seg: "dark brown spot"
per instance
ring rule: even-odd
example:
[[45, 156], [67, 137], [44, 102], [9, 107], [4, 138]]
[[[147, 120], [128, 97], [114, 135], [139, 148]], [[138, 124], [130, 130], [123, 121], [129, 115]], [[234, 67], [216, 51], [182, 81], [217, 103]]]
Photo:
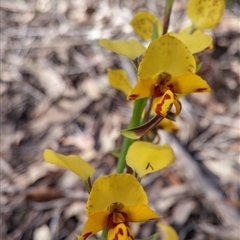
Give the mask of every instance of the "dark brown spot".
[[194, 91], [196, 92], [203, 92], [207, 90], [207, 88], [199, 88]]
[[168, 94], [167, 94], [164, 96], [164, 100], [162, 101], [166, 100], [171, 99], [171, 96]]
[[140, 95], [136, 94], [133, 94], [128, 96], [128, 100], [134, 100]]
[[123, 234], [123, 229], [121, 228], [118, 229], [118, 234], [122, 235], [123, 237], [124, 232]]

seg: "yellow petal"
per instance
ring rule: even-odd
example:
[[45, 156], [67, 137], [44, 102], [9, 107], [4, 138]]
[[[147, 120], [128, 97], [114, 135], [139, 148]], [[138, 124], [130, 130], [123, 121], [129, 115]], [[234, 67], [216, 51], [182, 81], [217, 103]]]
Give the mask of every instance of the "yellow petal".
[[195, 28], [200, 29], [206, 29], [213, 28], [220, 20], [223, 14], [225, 6], [224, 1], [225, 0], [208, 0], [204, 1], [196, 0], [190, 0], [188, 3], [187, 10], [187, 14], [188, 16], [191, 20]]
[[89, 177], [90, 177], [94, 174], [95, 170], [91, 165], [78, 156], [76, 155], [70, 155], [66, 156], [55, 152], [54, 151], [49, 149], [45, 149], [43, 156], [44, 160], [49, 163], [53, 164], [69, 169], [80, 177], [84, 182], [88, 182]]
[[[208, 36], [208, 40], [209, 42], [210, 40], [209, 36], [211, 37], [211, 44], [207, 46], [206, 50], [207, 49], [213, 50], [214, 46], [212, 42], [212, 36], [208, 35], [204, 34], [203, 31], [204, 30], [198, 29], [194, 29], [194, 28], [191, 24], [191, 26], [186, 27], [180, 30], [179, 34], [196, 35], [200, 37], [201, 37], [200, 35]], [[195, 50], [196, 52], [196, 49], [192, 49], [190, 48], [201, 48], [199, 47], [200, 45], [202, 49], [203, 46], [201, 45], [206, 45], [207, 39], [205, 36], [201, 41], [198, 42], [199, 46], [192, 47], [194, 46], [192, 46], [188, 47], [191, 52], [193, 55], [194, 51]], [[182, 40], [187, 46], [188, 46], [187, 43], [184, 42], [184, 40]], [[196, 58], [196, 55], [193, 56]], [[170, 34], [172, 34], [171, 32]], [[203, 40], [203, 44], [202, 42]]]
[[94, 214], [88, 217], [88, 219], [85, 224], [81, 234], [78, 238], [78, 240], [84, 240], [91, 236], [107, 227], [107, 223], [109, 212], [107, 211], [100, 211], [102, 212], [97, 212]]
[[142, 11], [136, 13], [130, 23], [132, 26], [135, 32], [144, 39], [146, 40], [150, 40], [152, 38], [155, 21], [158, 25], [158, 34], [159, 36], [162, 35], [162, 28], [163, 30], [162, 22], [154, 15], [148, 12], [144, 12]]
[[158, 126], [159, 128], [171, 133], [176, 133], [180, 130], [179, 129], [174, 122], [168, 119], [164, 118], [159, 124]]
[[108, 69], [107, 71], [108, 75], [109, 81], [112, 87], [116, 88], [116, 89], [121, 91], [125, 93], [126, 95], [130, 94], [130, 93], [132, 90], [133, 89], [131, 85], [127, 75], [125, 71], [121, 69], [115, 70]]
[[180, 33], [168, 33], [172, 36], [180, 40], [187, 46], [189, 50], [192, 54], [197, 53], [205, 49], [211, 45], [212, 43], [212, 37], [209, 35], [208, 35], [201, 33], [195, 33], [195, 31], [192, 35]]
[[107, 240], [131, 240], [135, 239], [131, 230], [130, 227], [127, 226], [123, 223], [121, 223], [116, 226], [117, 227], [111, 228], [109, 229], [107, 237]]
[[139, 75], [139, 79], [147, 81], [150, 78], [155, 78], [161, 73], [165, 72], [171, 75], [172, 77], [181, 75], [185, 73], [196, 73], [196, 66], [195, 59], [185, 45], [181, 41], [174, 37], [168, 34], [167, 34], [155, 40], [151, 43], [147, 49], [145, 54], [139, 66], [139, 70], [138, 75]]
[[92, 189], [89, 196], [87, 204], [87, 215], [90, 215], [96, 212], [102, 211], [107, 209], [111, 204], [119, 202], [124, 206], [128, 206], [135, 205], [139, 203], [147, 204], [148, 202], [147, 196], [141, 185], [138, 181], [133, 175], [129, 174], [111, 174], [113, 175], [105, 176], [101, 177], [95, 180], [93, 184]]
[[167, 90], [164, 94], [163, 96], [154, 98], [153, 102], [153, 106], [157, 115], [162, 117], [166, 117], [168, 112], [170, 109], [171, 105], [175, 102], [174, 95], [171, 90]]
[[153, 95], [154, 92], [155, 80], [150, 78], [148, 79], [146, 79], [143, 81], [140, 79], [137, 83], [133, 89], [127, 97], [127, 100], [133, 100], [143, 98], [149, 97], [149, 96]]
[[170, 225], [162, 223], [158, 223], [157, 225], [162, 231], [163, 229], [164, 236], [163, 240], [178, 240], [178, 235], [174, 228], [173, 229]]
[[128, 40], [126, 41], [116, 40], [100, 39], [99, 41], [99, 45], [118, 54], [125, 56], [132, 60], [136, 59], [138, 57], [143, 54], [146, 50], [146, 48], [139, 42], [135, 40]]
[[211, 90], [209, 86], [206, 81], [199, 76], [194, 74], [183, 74], [183, 75], [176, 77], [170, 80], [168, 84], [168, 88], [169, 86], [173, 92], [177, 94], [187, 94], [195, 92], [207, 92]]
[[148, 142], [136, 141], [129, 148], [126, 157], [126, 161], [127, 165], [131, 167], [138, 175], [141, 178], [147, 174], [157, 171], [158, 171], [168, 166], [175, 161], [175, 156], [173, 151], [171, 147], [167, 144], [161, 146], [152, 144]]
[[126, 213], [128, 217], [128, 221], [131, 222], [141, 222], [155, 219], [159, 219], [161, 216], [156, 213], [151, 209], [150, 209], [148, 205], [144, 204], [137, 204], [133, 206], [125, 207], [122, 211], [122, 212]]

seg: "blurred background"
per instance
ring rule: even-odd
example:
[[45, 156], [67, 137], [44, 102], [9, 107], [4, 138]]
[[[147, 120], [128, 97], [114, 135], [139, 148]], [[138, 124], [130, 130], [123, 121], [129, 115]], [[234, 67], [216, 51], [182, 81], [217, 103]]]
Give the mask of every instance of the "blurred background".
[[[128, 22], [137, 10], [148, 10], [162, 18], [164, 1], [156, 0], [104, 0], [100, 1], [84, 0], [1, 0], [1, 7], [1, 174], [0, 180], [1, 216], [1, 239], [10, 240], [73, 240], [81, 231], [86, 218], [85, 209], [87, 194], [80, 179], [71, 172], [44, 162], [42, 156], [44, 148], [50, 148], [62, 154], [78, 154], [92, 164], [98, 170], [95, 177], [115, 172], [116, 160], [109, 152], [120, 145], [122, 140], [118, 129], [125, 128], [131, 115], [133, 104], [125, 100], [124, 94], [115, 90], [109, 86], [106, 72], [106, 68], [125, 68], [131, 81], [136, 82], [136, 74], [128, 60], [98, 46], [98, 38], [119, 39], [137, 38]], [[204, 62], [199, 74], [207, 80], [212, 89], [211, 93], [192, 94], [182, 99], [183, 110], [176, 123], [180, 130], [178, 134], [173, 135], [160, 132], [162, 141], [167, 141], [174, 149], [177, 156], [176, 163], [164, 170], [145, 177], [142, 183], [148, 194], [151, 207], [163, 216], [163, 222], [168, 222], [178, 231], [180, 240], [231, 240], [240, 239], [239, 219], [240, 171], [239, 152], [240, 148], [239, 121], [240, 25], [239, 21], [240, 11], [239, 1], [229, 1], [224, 15], [219, 25], [207, 33], [214, 35], [214, 49], [203, 52], [198, 57]], [[170, 30], [177, 31], [190, 23], [186, 16], [186, 0], [179, 0], [174, 4]], [[136, 238], [146, 238], [157, 231], [156, 221], [132, 225]]]

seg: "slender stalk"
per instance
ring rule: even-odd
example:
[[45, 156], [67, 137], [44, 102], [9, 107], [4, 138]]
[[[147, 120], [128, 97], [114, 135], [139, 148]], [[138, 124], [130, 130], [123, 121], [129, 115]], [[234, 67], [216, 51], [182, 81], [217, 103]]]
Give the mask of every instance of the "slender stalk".
[[167, 33], [168, 31], [169, 24], [170, 22], [170, 18], [172, 10], [172, 5], [173, 7], [174, 0], [166, 0], [164, 12], [163, 30], [163, 35]]
[[[141, 118], [143, 109], [145, 107], [147, 99], [140, 99], [139, 100], [135, 100], [134, 105], [133, 114], [129, 123], [128, 128], [132, 128], [140, 125]], [[124, 137], [124, 138], [119, 158], [117, 164], [117, 173], [121, 173], [123, 172], [126, 165], [126, 161], [125, 158], [129, 147], [132, 143], [134, 140]]]

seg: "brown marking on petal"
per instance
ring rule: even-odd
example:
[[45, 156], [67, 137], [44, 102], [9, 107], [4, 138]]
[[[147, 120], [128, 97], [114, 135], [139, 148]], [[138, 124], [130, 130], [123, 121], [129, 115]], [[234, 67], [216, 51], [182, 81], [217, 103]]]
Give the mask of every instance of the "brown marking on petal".
[[148, 163], [146, 168], [145, 169], [146, 171], [149, 167], [153, 170], [155, 169], [150, 165], [152, 164]]
[[168, 94], [167, 93], [164, 97], [163, 101], [166, 100], [171, 99], [171, 96]]
[[196, 92], [203, 92], [207, 90], [207, 88], [199, 88], [194, 91]]
[[121, 228], [118, 229], [118, 234], [122, 235], [123, 237], [124, 232], [123, 234], [123, 229]]
[[118, 240], [118, 235], [119, 235], [123, 236], [124, 234], [123, 229], [121, 228], [119, 228], [117, 233], [115, 235], [113, 239], [114, 240]]
[[164, 104], [165, 100], [171, 99], [171, 96], [168, 94], [166, 94], [162, 100], [162, 102], [158, 104], [157, 103], [157, 107], [155, 109], [156, 114], [160, 116], [162, 116], [161, 111], [162, 111], [162, 107]]
[[131, 240], [134, 240], [134, 238], [130, 233], [128, 228], [127, 230], [127, 236], [131, 238]]
[[140, 96], [137, 94], [133, 94], [128, 96], [128, 100], [134, 100], [138, 97]]
[[83, 238], [84, 240], [88, 238], [88, 237], [94, 233], [91, 232], [89, 232], [85, 234], [84, 233]]

